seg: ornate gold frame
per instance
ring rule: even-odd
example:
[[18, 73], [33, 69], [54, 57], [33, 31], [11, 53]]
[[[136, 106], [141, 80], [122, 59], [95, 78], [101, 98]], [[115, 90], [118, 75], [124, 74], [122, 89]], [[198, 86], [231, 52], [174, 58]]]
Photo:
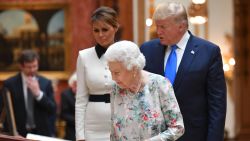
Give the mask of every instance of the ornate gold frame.
[[[65, 58], [64, 67], [65, 68], [64, 71], [39, 71], [40, 74], [51, 79], [62, 80], [68, 79], [69, 75], [71, 74], [70, 69], [70, 59], [69, 61], [71, 54], [70, 44], [69, 35], [70, 37], [69, 30], [69, 19], [68, 21], [69, 13], [69, 7], [67, 2], [35, 2], [37, 1], [32, 2], [28, 1], [30, 2], [1, 2], [0, 6], [0, 10], [16, 9], [33, 10], [55, 9], [56, 9], [60, 8], [64, 10], [65, 16], [65, 20], [64, 43]], [[15, 74], [17, 72], [0, 72], [0, 81], [2, 81]]]

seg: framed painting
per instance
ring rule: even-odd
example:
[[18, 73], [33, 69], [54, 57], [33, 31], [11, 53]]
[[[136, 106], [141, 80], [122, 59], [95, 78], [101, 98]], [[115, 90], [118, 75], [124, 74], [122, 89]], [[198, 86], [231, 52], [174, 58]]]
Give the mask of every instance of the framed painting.
[[18, 72], [18, 65], [17, 60], [19, 55], [22, 50], [27, 49], [31, 49], [37, 51], [40, 57], [39, 71], [48, 75], [52, 74], [54, 76], [62, 75], [66, 72], [69, 64], [69, 55], [70, 51], [69, 44], [67, 39], [68, 25], [67, 15], [68, 11], [68, 7], [66, 3], [33, 3], [28, 2], [24, 3], [1, 3], [0, 8], [0, 76], [8, 76], [8, 74]]

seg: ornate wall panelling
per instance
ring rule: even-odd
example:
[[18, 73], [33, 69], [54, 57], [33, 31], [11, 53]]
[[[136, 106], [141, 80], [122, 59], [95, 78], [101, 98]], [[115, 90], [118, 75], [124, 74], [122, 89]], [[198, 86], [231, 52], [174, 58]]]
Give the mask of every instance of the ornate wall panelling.
[[234, 32], [235, 44], [234, 42], [235, 52], [236, 63], [235, 70], [235, 79], [233, 83], [235, 88], [234, 90], [236, 98], [236, 127], [237, 141], [249, 141], [250, 139], [250, 114], [249, 109], [250, 105], [249, 100], [250, 102], [250, 74], [249, 76], [250, 68], [250, 25], [250, 1], [246, 0], [234, 0]]

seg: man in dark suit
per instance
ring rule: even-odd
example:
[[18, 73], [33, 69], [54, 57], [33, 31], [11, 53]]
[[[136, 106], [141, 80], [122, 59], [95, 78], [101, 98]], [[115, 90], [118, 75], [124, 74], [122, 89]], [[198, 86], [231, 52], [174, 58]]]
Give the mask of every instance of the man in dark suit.
[[75, 72], [70, 78], [68, 82], [69, 88], [66, 89], [62, 92], [61, 97], [61, 118], [66, 122], [65, 135], [64, 139], [70, 140], [74, 141], [75, 139], [75, 98], [77, 83], [77, 76]]
[[[157, 6], [153, 17], [156, 24], [156, 31], [159, 39], [155, 39], [145, 43], [141, 46], [141, 50], [146, 58], [146, 63], [145, 70], [165, 76], [172, 82], [176, 96], [178, 102], [183, 116], [185, 128], [185, 134], [177, 141], [223, 141], [225, 119], [226, 113], [226, 87], [223, 69], [222, 59], [219, 47], [216, 45], [210, 42], [192, 35], [190, 31], [188, 31], [188, 22], [186, 10], [183, 5], [175, 2], [170, 3], [162, 3]], [[168, 63], [173, 57], [172, 64], [175, 64], [174, 73], [170, 79], [167, 74], [172, 70]], [[177, 45], [177, 48], [171, 47], [173, 45]]]
[[[8, 90], [9, 90], [11, 94], [13, 107], [15, 118], [17, 130], [20, 135], [25, 137], [27, 133], [31, 133], [48, 136], [52, 135], [50, 129], [52, 125], [49, 119], [55, 112], [56, 106], [54, 99], [52, 85], [51, 81], [37, 74], [39, 57], [35, 51], [29, 50], [22, 51], [18, 61], [19, 61], [19, 67], [21, 71], [16, 75], [8, 79], [3, 82], [3, 87]], [[8, 126], [6, 121], [4, 127], [5, 131], [9, 132]]]

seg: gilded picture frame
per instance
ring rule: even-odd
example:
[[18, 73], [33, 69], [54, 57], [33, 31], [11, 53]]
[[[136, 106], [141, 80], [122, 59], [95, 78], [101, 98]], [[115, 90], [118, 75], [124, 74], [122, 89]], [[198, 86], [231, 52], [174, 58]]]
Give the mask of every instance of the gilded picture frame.
[[[31, 49], [35, 50], [39, 53], [40, 57], [39, 73], [53, 79], [67, 79], [69, 72], [70, 45], [69, 40], [69, 20], [68, 22], [69, 8], [67, 3], [51, 2], [47, 3], [37, 2], [21, 2], [23, 3], [13, 2], [14, 3], [8, 2], [10, 3], [0, 3], [0, 32], [2, 35], [2, 40], [0, 43], [1, 54], [0, 69], [0, 81], [5, 79], [14, 74], [18, 71], [17, 57], [21, 50], [26, 49]], [[18, 23], [23, 23], [19, 26]]]

